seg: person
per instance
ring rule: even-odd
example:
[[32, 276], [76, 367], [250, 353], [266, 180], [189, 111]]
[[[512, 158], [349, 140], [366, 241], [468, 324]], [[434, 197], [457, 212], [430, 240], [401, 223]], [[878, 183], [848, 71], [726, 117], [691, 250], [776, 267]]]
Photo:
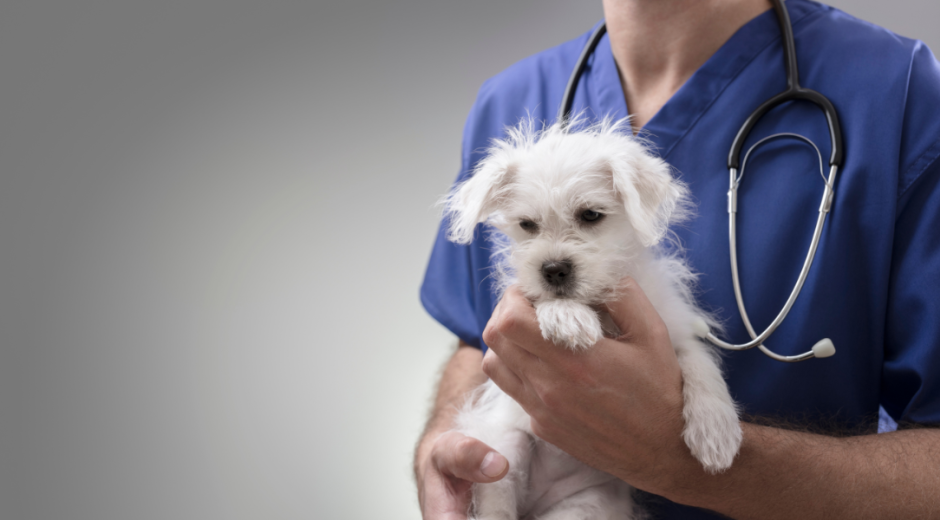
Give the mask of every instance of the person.
[[[940, 430], [927, 427], [940, 424], [940, 233], [940, 65], [926, 46], [808, 0], [785, 2], [793, 24], [802, 85], [824, 93], [838, 109], [846, 150], [832, 209], [814, 265], [794, 309], [767, 343], [783, 354], [803, 352], [823, 336], [834, 340], [836, 356], [786, 365], [753, 350], [723, 356], [727, 382], [741, 409], [745, 443], [730, 470], [718, 475], [706, 475], [681, 442], [681, 378], [660, 320], [640, 289], [627, 278], [620, 300], [609, 305], [617, 323], [630, 323], [630, 335], [603, 341], [577, 356], [542, 340], [531, 305], [513, 288], [499, 299], [489, 274], [491, 245], [483, 233], [468, 247], [447, 242], [442, 224], [420, 294], [426, 310], [460, 338], [460, 345], [444, 369], [431, 418], [415, 452], [415, 468], [420, 506], [425, 519], [465, 519], [471, 483], [497, 481], [508, 471], [506, 459], [481, 442], [451, 431], [454, 407], [489, 376], [528, 411], [536, 434], [585, 462], [619, 477], [645, 493], [640, 500], [655, 518], [716, 518], [715, 512], [735, 518], [871, 518], [940, 516]], [[589, 61], [575, 96], [574, 111], [593, 118], [631, 116], [632, 123], [689, 186], [697, 202], [697, 218], [673, 231], [689, 263], [699, 273], [698, 302], [725, 323], [724, 337], [741, 342], [749, 338], [738, 314], [731, 283], [726, 228], [727, 153], [739, 126], [758, 105], [786, 88], [780, 33], [768, 0], [604, 0], [607, 33]], [[779, 140], [756, 148], [739, 192], [738, 249], [743, 296], [758, 331], [775, 317], [797, 276], [812, 232], [822, 188], [816, 151], [799, 141]], [[568, 77], [590, 33], [517, 63], [484, 84], [465, 127], [460, 181], [467, 177], [491, 140], [524, 117], [552, 122]], [[798, 101], [774, 109], [759, 122], [745, 147], [774, 132], [793, 132], [808, 136], [828, 158], [830, 136], [820, 109]], [[898, 431], [873, 435], [880, 405], [899, 425]]]

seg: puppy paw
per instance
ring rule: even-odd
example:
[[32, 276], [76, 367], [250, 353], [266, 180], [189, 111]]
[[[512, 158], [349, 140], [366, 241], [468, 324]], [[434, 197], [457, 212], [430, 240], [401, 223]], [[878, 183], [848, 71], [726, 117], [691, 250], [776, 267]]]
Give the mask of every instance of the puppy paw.
[[543, 337], [557, 344], [574, 350], [585, 349], [592, 346], [603, 337], [603, 332], [597, 312], [586, 305], [568, 300], [550, 300], [536, 304], [536, 311]]
[[686, 425], [682, 435], [693, 456], [700, 461], [707, 472], [714, 474], [721, 472], [729, 468], [739, 450], [742, 440], [742, 432], [736, 409], [732, 403], [713, 400], [709, 402], [700, 402], [692, 410], [688, 405], [684, 411]]

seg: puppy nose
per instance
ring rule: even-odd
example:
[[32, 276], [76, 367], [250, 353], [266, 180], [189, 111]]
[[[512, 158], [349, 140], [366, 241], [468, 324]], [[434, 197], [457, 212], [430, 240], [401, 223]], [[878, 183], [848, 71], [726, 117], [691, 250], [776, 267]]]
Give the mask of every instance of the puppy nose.
[[561, 286], [568, 280], [572, 269], [572, 265], [570, 261], [548, 261], [542, 264], [541, 271], [543, 276], [547, 283], [553, 286]]

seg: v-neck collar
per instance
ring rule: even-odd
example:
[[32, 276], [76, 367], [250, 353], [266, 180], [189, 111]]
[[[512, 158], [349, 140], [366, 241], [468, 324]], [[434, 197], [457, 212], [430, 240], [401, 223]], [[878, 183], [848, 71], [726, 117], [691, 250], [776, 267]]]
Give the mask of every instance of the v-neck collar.
[[[770, 9], [759, 15], [744, 25], [707, 60], [642, 128], [641, 134], [655, 146], [663, 158], [667, 158], [674, 148], [729, 85], [764, 49], [781, 39], [774, 10]], [[618, 120], [629, 114], [617, 67], [612, 52], [608, 36], [605, 35], [595, 50], [591, 65], [591, 74], [596, 76], [589, 86], [597, 107], [605, 107], [603, 114]], [[785, 3], [794, 27], [811, 13], [819, 11], [819, 6], [813, 3], [796, 0], [790, 0]]]

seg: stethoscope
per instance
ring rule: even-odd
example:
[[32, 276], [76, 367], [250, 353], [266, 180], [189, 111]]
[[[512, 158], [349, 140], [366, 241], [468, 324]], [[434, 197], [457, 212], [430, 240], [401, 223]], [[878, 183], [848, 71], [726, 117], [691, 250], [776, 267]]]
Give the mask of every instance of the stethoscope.
[[[734, 139], [728, 158], [730, 177], [728, 198], [730, 258], [733, 286], [738, 308], [743, 322], [752, 340], [742, 344], [729, 343], [712, 334], [705, 320], [699, 320], [694, 324], [695, 334], [722, 348], [739, 351], [758, 347], [764, 354], [778, 361], [795, 362], [813, 358], [825, 358], [835, 354], [835, 347], [829, 338], [821, 339], [808, 351], [798, 355], [784, 356], [771, 351], [763, 343], [780, 325], [791, 309], [805, 282], [815, 255], [827, 215], [830, 211], [833, 199], [836, 176], [843, 160], [842, 136], [837, 113], [832, 103], [823, 94], [799, 86], [798, 72], [793, 33], [789, 15], [781, 0], [772, 0], [773, 5], [784, 41], [784, 57], [786, 65], [787, 89], [761, 104], [746, 120]], [[739, 280], [736, 247], [737, 190], [743, 177], [748, 158], [756, 147], [769, 141], [782, 138], [798, 139], [808, 143], [814, 148], [819, 156], [820, 174], [824, 178], [825, 185], [813, 237], [798, 278], [785, 304], [771, 324], [760, 334], [756, 333], [749, 320], [743, 299]], [[825, 114], [828, 124], [831, 141], [830, 172], [827, 180], [823, 172], [823, 161], [818, 148], [807, 138], [798, 134], [786, 133], [774, 134], [758, 141], [746, 153], [743, 162], [739, 161], [740, 154], [747, 136], [762, 116], [778, 105], [791, 100], [807, 100], [819, 106]], [[590, 37], [578, 60], [567, 85], [558, 115], [558, 121], [566, 121], [570, 116], [576, 88], [589, 58], [606, 31], [606, 24], [602, 23]]]

